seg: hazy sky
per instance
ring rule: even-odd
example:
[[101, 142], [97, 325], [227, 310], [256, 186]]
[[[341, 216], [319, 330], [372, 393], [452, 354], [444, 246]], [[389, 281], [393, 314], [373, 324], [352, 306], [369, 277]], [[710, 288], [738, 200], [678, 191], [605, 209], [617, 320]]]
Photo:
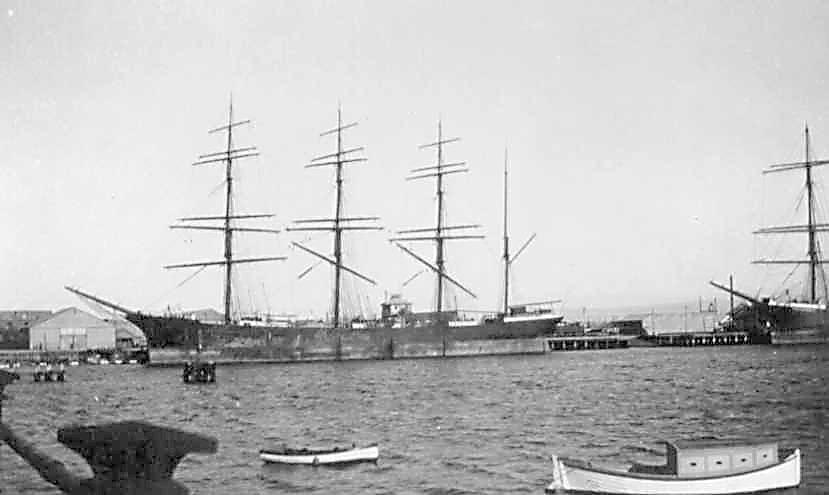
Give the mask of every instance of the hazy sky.
[[[433, 181], [405, 182], [409, 169], [433, 164], [434, 155], [416, 147], [434, 139], [439, 118], [447, 135], [463, 139], [447, 148], [448, 161], [467, 160], [472, 171], [446, 178], [449, 223], [482, 223], [486, 240], [453, 242], [447, 252], [449, 272], [479, 295], [477, 301], [458, 293], [458, 306], [488, 310], [499, 305], [503, 153], [509, 146], [512, 245], [516, 248], [534, 232], [538, 237], [514, 265], [514, 301], [562, 298], [568, 308], [657, 304], [719, 295], [706, 282], [734, 274], [737, 285], [749, 291], [777, 288], [762, 269], [749, 263], [759, 254], [752, 230], [782, 215], [773, 204], [779, 198], [790, 209], [802, 177], [783, 196], [760, 171], [769, 164], [803, 159], [803, 125], [809, 121], [816, 157], [829, 154], [829, 2], [477, 2], [239, 2], [53, 2], [0, 0], [0, 230], [0, 308], [56, 308], [80, 303], [61, 287], [72, 284], [133, 308], [158, 311], [166, 307], [222, 307], [221, 269], [209, 268], [177, 288], [193, 272], [163, 270], [163, 264], [221, 259], [223, 242], [215, 233], [171, 231], [168, 227], [180, 216], [219, 214], [222, 210], [222, 166], [191, 167], [198, 154], [221, 150], [222, 138], [205, 132], [224, 123], [231, 92], [237, 116], [255, 124], [238, 132], [238, 145], [258, 145], [262, 156], [238, 165], [238, 213], [274, 212], [275, 220], [250, 226], [283, 228], [295, 219], [330, 216], [333, 211], [333, 170], [302, 168], [312, 157], [334, 151], [334, 139], [318, 135], [335, 124], [337, 106], [360, 126], [346, 133], [346, 146], [365, 145], [368, 162], [347, 168], [346, 213], [381, 216], [382, 233], [350, 233], [347, 263], [379, 281], [376, 288], [351, 280], [375, 309], [385, 292], [395, 292], [422, 266], [386, 242], [395, 230], [432, 226], [435, 214]], [[321, 265], [299, 281], [296, 276], [315, 261], [289, 245], [293, 239], [330, 254], [330, 236], [288, 233], [240, 241], [239, 255], [288, 255], [289, 261], [240, 269], [237, 286], [240, 304], [276, 312], [325, 312], [330, 304], [330, 269]], [[433, 277], [423, 273], [403, 291], [422, 310], [433, 305]], [[427, 259], [435, 257], [429, 244], [413, 246]]]

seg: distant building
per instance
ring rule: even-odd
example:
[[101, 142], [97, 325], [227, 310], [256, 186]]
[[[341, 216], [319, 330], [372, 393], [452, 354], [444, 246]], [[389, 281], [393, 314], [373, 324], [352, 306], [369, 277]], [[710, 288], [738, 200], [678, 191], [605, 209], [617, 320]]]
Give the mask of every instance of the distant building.
[[48, 318], [53, 314], [51, 310], [4, 310], [0, 312], [0, 331], [18, 331], [29, 328], [35, 324]]
[[689, 312], [648, 313], [625, 316], [625, 320], [641, 320], [644, 328], [648, 334], [671, 333], [712, 332], [718, 327], [720, 316], [718, 313], [711, 311], [687, 311]]
[[50, 351], [65, 350], [87, 350], [127, 348], [146, 346], [146, 337], [139, 328], [126, 320], [101, 318], [76, 308], [70, 307], [57, 312], [49, 318], [34, 325], [29, 331], [29, 349]]
[[30, 328], [39, 322], [51, 317], [53, 311], [47, 310], [5, 310], [0, 312], [0, 348], [11, 349], [24, 349], [28, 347], [29, 333]]
[[622, 319], [620, 320], [613, 320], [603, 324], [591, 331], [591, 333], [597, 333], [640, 336], [646, 334], [642, 319]]

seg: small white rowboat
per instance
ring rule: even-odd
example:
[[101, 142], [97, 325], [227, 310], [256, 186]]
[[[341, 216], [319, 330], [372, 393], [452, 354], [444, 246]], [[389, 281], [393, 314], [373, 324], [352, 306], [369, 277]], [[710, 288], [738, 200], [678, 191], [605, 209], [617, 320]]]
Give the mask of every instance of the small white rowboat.
[[272, 449], [262, 449], [259, 453], [261, 460], [271, 463], [319, 465], [341, 464], [376, 461], [379, 456], [379, 449], [377, 445], [370, 445], [365, 447], [360, 447], [325, 449], [292, 449], [288, 448]]
[[751, 493], [797, 486], [800, 482], [800, 450], [795, 449], [782, 455], [782, 460], [778, 458], [777, 443], [733, 445], [716, 442], [692, 442], [680, 444], [666, 442], [667, 463], [663, 465], [634, 464], [627, 472], [596, 467], [582, 461], [553, 457], [554, 468], [553, 481], [547, 488], [547, 492], [590, 493], [638, 495], [711, 495]]

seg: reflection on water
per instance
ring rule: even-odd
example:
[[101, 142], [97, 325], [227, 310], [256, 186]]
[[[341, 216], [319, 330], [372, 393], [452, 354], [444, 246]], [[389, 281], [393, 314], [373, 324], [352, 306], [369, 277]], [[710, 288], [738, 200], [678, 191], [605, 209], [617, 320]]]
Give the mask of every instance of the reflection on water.
[[[217, 385], [183, 385], [179, 369], [149, 369], [133, 366], [89, 366], [69, 369], [66, 383], [33, 383], [29, 376], [8, 388], [3, 419], [17, 430], [35, 438], [47, 452], [87, 475], [91, 474], [82, 459], [56, 442], [56, 429], [70, 423], [95, 423], [136, 418], [211, 435], [220, 439], [218, 455], [185, 457], [176, 476], [198, 494], [257, 493], [541, 493], [551, 479], [550, 454], [583, 458], [612, 467], [626, 467], [629, 461], [656, 462], [664, 452], [659, 440], [704, 438], [773, 440], [803, 450], [803, 485], [789, 494], [821, 494], [829, 491], [829, 449], [825, 437], [828, 397], [829, 346], [799, 347], [742, 346], [713, 348], [561, 352], [540, 356], [526, 356], [220, 367]], [[322, 446], [379, 442], [380, 462], [340, 468], [264, 466], [256, 454], [267, 445]], [[9, 493], [56, 493], [6, 447], [0, 449], [0, 484]]]

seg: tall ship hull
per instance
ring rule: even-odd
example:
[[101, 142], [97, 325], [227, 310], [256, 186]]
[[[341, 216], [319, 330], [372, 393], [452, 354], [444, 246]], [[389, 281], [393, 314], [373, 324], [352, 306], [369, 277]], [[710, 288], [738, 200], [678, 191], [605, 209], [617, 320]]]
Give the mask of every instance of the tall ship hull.
[[75, 288], [66, 287], [72, 292], [86, 299], [123, 314], [126, 319], [141, 328], [147, 338], [151, 363], [162, 364], [166, 362], [177, 363], [198, 352], [215, 360], [239, 362], [271, 361], [276, 362], [352, 359], [388, 359], [414, 357], [434, 357], [491, 354], [506, 354], [543, 352], [547, 338], [561, 335], [563, 317], [550, 310], [551, 303], [514, 307], [507, 316], [484, 317], [476, 321], [460, 319], [456, 312], [445, 312], [437, 322], [434, 313], [421, 314], [401, 312], [389, 314], [390, 303], [382, 305], [386, 317], [377, 320], [353, 322], [351, 327], [339, 328], [295, 322], [276, 325], [253, 321], [242, 324], [209, 323], [182, 316], [152, 315], [130, 310]]
[[[821, 307], [797, 307], [803, 305], [781, 304], [776, 304], [772, 302], [750, 298], [746, 303], [733, 312], [725, 325], [733, 329], [748, 332], [754, 342], [772, 344], [818, 344], [829, 343], [829, 311]], [[749, 297], [734, 291], [737, 297]]]
[[329, 334], [357, 334], [407, 337], [412, 340], [431, 340], [438, 339], [463, 340], [553, 337], [563, 317], [555, 315], [506, 321], [496, 319], [470, 324], [461, 324], [451, 321], [440, 324], [416, 324], [404, 326], [363, 323], [356, 327], [348, 328], [336, 328], [321, 326], [290, 326], [280, 325], [207, 323], [184, 317], [151, 315], [140, 313], [127, 313], [125, 318], [143, 330], [150, 348], [172, 348], [195, 349], [200, 346], [204, 349], [225, 346], [244, 347], [244, 342], [253, 339], [268, 344], [274, 339]]
[[521, 318], [516, 321], [494, 320], [462, 325], [452, 322], [398, 326], [371, 326], [364, 323], [355, 328], [336, 328], [320, 326], [281, 326], [246, 324], [212, 324], [186, 318], [129, 313], [125, 317], [144, 331], [148, 339], [150, 363], [159, 365], [180, 363], [196, 352], [209, 359], [221, 362], [280, 362], [466, 356], [476, 355], [542, 353], [546, 347], [546, 339], [557, 335], [561, 317], [552, 315], [532, 318]]
[[796, 309], [791, 309], [783, 312], [778, 318], [779, 322], [769, 332], [769, 343], [776, 344], [820, 344], [829, 343], [829, 311], [820, 308], [814, 311], [807, 311]]

